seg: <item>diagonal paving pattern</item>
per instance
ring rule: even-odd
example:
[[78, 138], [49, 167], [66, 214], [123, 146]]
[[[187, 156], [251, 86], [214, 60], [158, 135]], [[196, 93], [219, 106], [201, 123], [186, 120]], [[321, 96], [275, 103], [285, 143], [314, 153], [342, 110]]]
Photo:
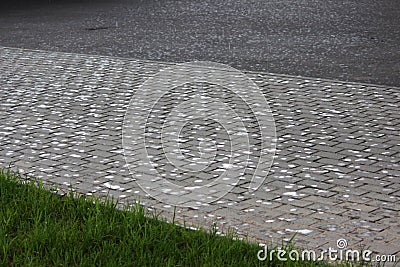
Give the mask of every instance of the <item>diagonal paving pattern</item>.
[[[205, 227], [215, 226], [222, 231], [232, 229], [240, 235], [265, 243], [290, 239], [297, 232], [294, 240], [298, 246], [312, 248], [336, 247], [336, 239], [345, 238], [351, 248], [363, 245], [378, 253], [391, 254], [400, 253], [400, 228], [398, 221], [400, 214], [400, 103], [400, 88], [262, 73], [246, 72], [247, 76], [261, 89], [272, 111], [276, 126], [277, 142], [274, 162], [264, 183], [257, 191], [250, 193], [241, 185], [234, 187], [232, 191], [214, 203], [196, 208], [176, 208], [175, 220]], [[153, 199], [135, 183], [127, 168], [123, 154], [121, 136], [126, 109], [139, 86], [161, 69], [173, 64], [110, 57], [27, 50], [1, 47], [0, 52], [0, 117], [2, 124], [0, 132], [0, 167], [9, 167], [42, 179], [48, 185], [65, 191], [71, 188], [80, 193], [99, 196], [109, 195], [118, 198], [122, 204], [138, 200], [147, 207], [159, 211], [169, 220], [173, 217], [174, 207]]]

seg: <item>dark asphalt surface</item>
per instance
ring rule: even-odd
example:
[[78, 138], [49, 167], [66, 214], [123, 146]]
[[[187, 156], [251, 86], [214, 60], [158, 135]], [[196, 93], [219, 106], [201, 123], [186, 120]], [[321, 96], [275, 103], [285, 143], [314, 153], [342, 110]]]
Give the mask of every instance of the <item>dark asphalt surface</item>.
[[400, 0], [353, 0], [349, 1], [339, 0], [244, 0], [240, 1], [228, 0], [173, 0], [157, 1], [109, 0], [107, 1], [88, 1], [81, 3], [64, 1], [52, 2], [46, 1], [20, 5], [2, 6], [0, 13], [0, 45], [14, 47], [128, 57], [142, 59], [181, 62], [196, 60], [206, 60], [228, 64], [239, 69], [271, 72], [275, 73], [337, 79], [343, 80], [400, 86]]

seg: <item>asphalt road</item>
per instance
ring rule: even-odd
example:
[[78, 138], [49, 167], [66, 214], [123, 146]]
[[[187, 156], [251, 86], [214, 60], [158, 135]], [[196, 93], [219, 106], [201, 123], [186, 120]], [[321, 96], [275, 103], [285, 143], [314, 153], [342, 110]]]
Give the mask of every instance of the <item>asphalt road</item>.
[[239, 69], [345, 80], [370, 83], [400, 86], [400, 1], [396, 0], [295, 0], [291, 1], [287, 0], [201, 0], [153, 0], [141, 1], [137, 0], [91, 1], [77, 2], [48, 0], [40, 2], [8, 5], [2, 7], [0, 13], [0, 45], [14, 47], [105, 55], [162, 61], [181, 62], [196, 60], [205, 60], [228, 64]]

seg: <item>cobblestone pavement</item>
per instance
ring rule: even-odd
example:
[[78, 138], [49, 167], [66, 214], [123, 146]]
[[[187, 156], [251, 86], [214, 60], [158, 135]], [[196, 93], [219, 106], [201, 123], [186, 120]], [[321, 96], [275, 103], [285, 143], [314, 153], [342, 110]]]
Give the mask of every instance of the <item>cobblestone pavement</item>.
[[[277, 138], [275, 158], [267, 178], [259, 189], [250, 193], [240, 184], [217, 202], [196, 208], [177, 208], [175, 220], [195, 226], [210, 227], [214, 225], [222, 231], [233, 229], [240, 235], [265, 243], [288, 240], [297, 232], [294, 239], [299, 247], [320, 248], [336, 247], [336, 239], [345, 238], [352, 249], [363, 245], [378, 253], [393, 254], [400, 253], [400, 228], [398, 221], [400, 214], [400, 113], [400, 88], [253, 72], [246, 72], [247, 76], [261, 89], [270, 107], [275, 121]], [[65, 190], [71, 188], [83, 194], [110, 195], [118, 198], [122, 204], [139, 199], [146, 207], [159, 211], [168, 219], [172, 219], [174, 208], [149, 197], [133, 180], [125, 163], [121, 139], [124, 117], [130, 100], [140, 85], [163, 68], [173, 64], [110, 57], [27, 50], [1, 47], [0, 52], [0, 117], [2, 124], [0, 132], [0, 166], [12, 168], [42, 179], [49, 185]]]

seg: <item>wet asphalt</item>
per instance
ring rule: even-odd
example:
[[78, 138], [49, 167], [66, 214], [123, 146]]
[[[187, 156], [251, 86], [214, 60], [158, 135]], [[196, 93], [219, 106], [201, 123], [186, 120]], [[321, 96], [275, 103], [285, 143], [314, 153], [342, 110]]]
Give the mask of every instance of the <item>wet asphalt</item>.
[[78, 2], [48, 0], [25, 3], [12, 2], [1, 7], [0, 16], [0, 45], [12, 47], [125, 57], [141, 59], [174, 62], [183, 62], [197, 60], [213, 61], [227, 64], [238, 69], [343, 80], [396, 86], [400, 86], [400, 1], [396, 0], [292, 0], [236, 0], [146, 0], [82, 1]]

